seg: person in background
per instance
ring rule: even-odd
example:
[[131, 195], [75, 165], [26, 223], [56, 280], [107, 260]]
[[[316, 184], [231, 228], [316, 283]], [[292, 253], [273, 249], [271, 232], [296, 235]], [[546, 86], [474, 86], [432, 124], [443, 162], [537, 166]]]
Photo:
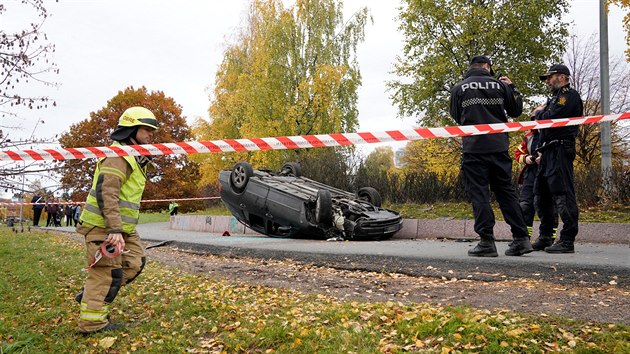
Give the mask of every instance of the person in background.
[[55, 226], [56, 222], [55, 221], [56, 215], [58, 211], [58, 206], [55, 202], [54, 198], [50, 198], [47, 202], [45, 206], [45, 210], [47, 214], [47, 220], [46, 227], [53, 226]]
[[58, 201], [57, 200], [56, 209], [57, 210], [54, 216], [54, 226], [57, 227], [61, 227], [61, 222], [63, 218], [64, 214], [64, 210], [62, 205], [58, 203]]
[[66, 222], [66, 226], [72, 226], [72, 222], [74, 211], [74, 205], [68, 204], [65, 207], [65, 214]]
[[76, 227], [80, 219], [81, 209], [80, 203], [79, 205], [78, 203], [74, 209], [73, 218], [75, 228]]
[[[34, 216], [33, 217], [33, 226], [39, 226], [39, 221], [43, 210], [45, 206], [44, 204], [33, 204], [32, 207]], [[31, 200], [31, 203], [44, 203], [44, 199], [41, 195], [37, 194], [35, 194]]]
[[[112, 304], [122, 286], [128, 285], [142, 272], [146, 259], [140, 236], [136, 231], [139, 215], [140, 204], [147, 179], [147, 169], [151, 156], [124, 156], [101, 158], [97, 163], [91, 188], [82, 212], [77, 232], [85, 236], [87, 267], [87, 278], [83, 289], [74, 299], [80, 303], [79, 331], [85, 334], [121, 329], [122, 324], [110, 322], [109, 316]], [[126, 145], [149, 144], [157, 127], [157, 121], [153, 113], [144, 107], [130, 107], [119, 118], [118, 126], [111, 135], [115, 146]], [[98, 259], [94, 256], [104, 248], [113, 256]]]
[[[540, 133], [540, 140], [536, 160], [539, 165], [534, 188], [536, 196], [541, 224], [540, 228], [541, 236], [538, 241], [545, 246], [544, 251], [550, 253], [574, 253], [574, 244], [578, 231], [578, 224], [579, 212], [575, 192], [573, 162], [576, 156], [575, 139], [579, 130], [579, 126], [566, 126], [562, 127], [542, 129]], [[536, 107], [530, 115], [537, 120], [577, 117], [583, 116], [583, 103], [579, 93], [571, 87], [569, 82], [570, 72], [564, 64], [556, 64], [551, 66], [547, 72], [539, 77], [545, 82], [552, 94], [546, 104]], [[563, 224], [558, 240], [554, 243], [548, 235], [552, 234], [555, 214], [559, 214]]]
[[169, 205], [169, 212], [170, 216], [173, 216], [177, 215], [178, 211], [179, 204], [174, 201], [172, 201]]
[[[470, 257], [498, 257], [493, 229], [495, 224], [495, 218], [490, 202], [490, 189], [495, 195], [505, 220], [510, 225], [513, 239], [505, 253], [508, 256], [520, 256], [533, 251], [522, 212], [519, 206], [516, 192], [512, 183], [512, 160], [509, 154], [509, 138], [507, 133], [466, 136], [462, 137], [463, 150], [461, 168], [464, 178], [465, 187], [471, 200], [475, 219], [474, 230], [480, 237], [480, 242], [472, 249], [467, 252]], [[521, 95], [509, 78], [504, 75], [498, 79], [493, 77], [492, 63], [487, 56], [476, 56], [471, 59], [469, 68], [463, 80], [451, 89], [450, 114], [459, 125], [468, 125], [502, 123], [508, 122], [507, 116], [518, 117], [522, 112], [523, 103]]]

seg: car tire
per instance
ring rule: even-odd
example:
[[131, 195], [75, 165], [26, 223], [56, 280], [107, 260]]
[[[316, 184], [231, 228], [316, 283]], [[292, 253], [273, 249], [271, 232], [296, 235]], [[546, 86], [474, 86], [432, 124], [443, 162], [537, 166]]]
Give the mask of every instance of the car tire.
[[289, 176], [291, 175], [295, 177], [299, 177], [302, 175], [301, 170], [301, 166], [296, 162], [287, 162], [282, 166], [280, 174]]
[[245, 189], [249, 180], [254, 174], [252, 166], [246, 162], [237, 162], [234, 166], [230, 175], [230, 184], [234, 191], [238, 193], [242, 193]]
[[315, 219], [318, 224], [330, 224], [332, 221], [332, 197], [330, 191], [323, 189], [317, 191], [317, 197], [315, 209]]
[[371, 187], [364, 187], [360, 189], [359, 190], [357, 194], [359, 199], [362, 200], [366, 201], [371, 204], [377, 207], [381, 207], [382, 203], [382, 199], [380, 195], [377, 190]]

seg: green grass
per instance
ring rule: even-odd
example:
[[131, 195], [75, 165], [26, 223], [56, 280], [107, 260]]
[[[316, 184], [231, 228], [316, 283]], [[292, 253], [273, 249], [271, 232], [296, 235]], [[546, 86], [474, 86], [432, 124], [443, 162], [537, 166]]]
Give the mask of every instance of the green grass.
[[[408, 203], [406, 204], [388, 204], [383, 206], [387, 208], [398, 211], [402, 214], [404, 218], [415, 219], [433, 219], [446, 217], [456, 219], [473, 219], [472, 206], [468, 203], [459, 202], [461, 203], [449, 202], [451, 203], [419, 204]], [[579, 222], [619, 223], [630, 223], [630, 205], [616, 205], [616, 206], [605, 208], [584, 208], [580, 211]], [[498, 205], [495, 201], [492, 205], [497, 220], [504, 220]]]
[[[141, 212], [139, 219], [139, 223], [142, 224], [158, 222], [167, 222], [170, 218], [170, 214], [166, 211], [159, 212]], [[229, 211], [222, 205], [211, 207], [203, 210], [199, 210], [192, 212], [183, 213], [179, 213], [179, 215], [231, 215]]]
[[39, 233], [16, 234], [0, 229], [0, 353], [75, 353], [122, 352], [197, 353], [205, 352], [318, 353], [378, 353], [470, 351], [500, 353], [517, 352], [536, 353], [554, 350], [587, 353], [630, 353], [630, 328], [622, 325], [591, 323], [557, 318], [525, 316], [509, 312], [479, 310], [462, 307], [444, 307], [419, 303], [405, 304], [394, 302], [377, 303], [347, 302], [321, 295], [309, 295], [294, 291], [235, 283], [198, 274], [189, 274], [154, 261], [149, 261], [144, 273], [129, 286], [122, 289], [115, 302], [112, 319], [128, 324], [124, 331], [96, 334], [86, 337], [77, 333], [78, 307], [73, 298], [82, 285], [84, 274], [80, 270], [84, 265], [83, 246], [62, 236]]

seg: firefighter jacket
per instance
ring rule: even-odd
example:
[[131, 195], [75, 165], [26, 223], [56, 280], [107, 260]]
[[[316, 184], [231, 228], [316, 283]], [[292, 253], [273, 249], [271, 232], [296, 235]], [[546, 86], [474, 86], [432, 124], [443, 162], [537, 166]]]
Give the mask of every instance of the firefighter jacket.
[[539, 134], [538, 130], [532, 130], [523, 136], [521, 143], [518, 148], [514, 152], [515, 160], [519, 163], [524, 164], [522, 168], [517, 179], [518, 185], [523, 184], [525, 176], [526, 171], [537, 168], [538, 164], [527, 164], [525, 160], [527, 156], [533, 155], [535, 158], [539, 140]]
[[[508, 85], [492, 76], [488, 71], [482, 68], [471, 68], [467, 72], [463, 81], [454, 86], [451, 92], [450, 109], [450, 115], [460, 125], [472, 125], [481, 124], [504, 123], [508, 121], [506, 114], [512, 117], [518, 117], [522, 112], [523, 104], [521, 95], [513, 85]], [[509, 148], [509, 138], [507, 133], [499, 133], [462, 137], [463, 153], [484, 153], [507, 152]]]
[[529, 155], [535, 155], [535, 151], [537, 148], [539, 138], [539, 134], [537, 130], [532, 130], [523, 136], [521, 143], [518, 148], [514, 152], [515, 160], [519, 163], [526, 163], [525, 158]]
[[[580, 117], [583, 116], [583, 103], [579, 93], [568, 85], [552, 92], [552, 97], [548, 100], [544, 109], [535, 114], [535, 119], [540, 120], [562, 118]], [[579, 130], [579, 126], [568, 126], [564, 127], [542, 129], [540, 132], [540, 144], [550, 143], [554, 141], [565, 140], [574, 140], [577, 135]]]
[[[138, 220], [140, 203], [146, 181], [146, 167], [139, 164], [138, 159], [131, 156], [118, 157], [101, 159], [97, 164], [92, 185], [83, 211], [80, 218], [81, 222], [106, 229], [106, 233], [134, 233]], [[112, 145], [121, 145], [117, 142]]]

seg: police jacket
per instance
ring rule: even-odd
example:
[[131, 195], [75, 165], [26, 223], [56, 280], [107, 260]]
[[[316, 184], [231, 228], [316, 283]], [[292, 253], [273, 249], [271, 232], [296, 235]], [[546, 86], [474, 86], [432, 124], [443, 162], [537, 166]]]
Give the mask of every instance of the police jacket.
[[[543, 110], [536, 113], [535, 118], [537, 120], [564, 118], [579, 117], [583, 116], [583, 103], [579, 93], [568, 85], [552, 92], [552, 96], [547, 102]], [[579, 131], [579, 126], [569, 126], [565, 127], [540, 129], [540, 145], [558, 140], [569, 140], [573, 142]]]
[[[516, 117], [522, 113], [523, 105], [521, 95], [513, 85], [508, 85], [492, 76], [488, 71], [482, 68], [471, 68], [467, 72], [463, 81], [454, 86], [451, 92], [450, 109], [451, 117], [460, 125], [467, 125], [501, 123], [507, 122], [507, 116]], [[507, 152], [509, 147], [509, 140], [507, 132], [497, 134], [491, 134], [462, 137], [463, 153], [484, 153]]]
[[[31, 198], [31, 203], [42, 203], [44, 202], [43, 197], [42, 197], [38, 195], [34, 195], [32, 199]], [[36, 204], [32, 206], [33, 210], [40, 210], [44, 209], [44, 204]]]

